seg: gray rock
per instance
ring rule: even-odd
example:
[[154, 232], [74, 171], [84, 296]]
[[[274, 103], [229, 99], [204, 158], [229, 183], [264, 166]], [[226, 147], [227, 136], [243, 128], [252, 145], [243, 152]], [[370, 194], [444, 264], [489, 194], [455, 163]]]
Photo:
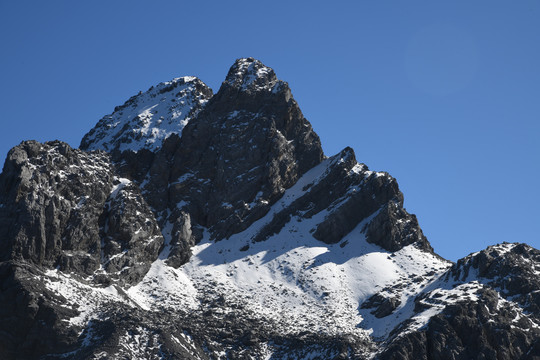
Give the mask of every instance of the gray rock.
[[[430, 318], [427, 325], [417, 330], [409, 331], [407, 322], [394, 330], [392, 336], [383, 347], [378, 359], [536, 359], [540, 358], [540, 318], [538, 310], [538, 297], [534, 296], [540, 288], [539, 279], [535, 272], [539, 259], [540, 251], [523, 244], [505, 244], [493, 246], [459, 260], [442, 278], [455, 287], [468, 282], [473, 276], [481, 285], [475, 293], [476, 300], [465, 297], [458, 298], [443, 308], [439, 314]], [[435, 304], [440, 304], [436, 289], [416, 299], [415, 313], [425, 311]]]
[[103, 243], [102, 256], [104, 262], [102, 266], [107, 273], [114, 278], [120, 278], [129, 283], [136, 283], [145, 275], [151, 264], [158, 256], [164, 245], [164, 238], [151, 210], [143, 198], [137, 185], [132, 182], [124, 184], [116, 180], [114, 189], [105, 204], [105, 209], [101, 216], [101, 235]]
[[170, 247], [171, 245], [170, 253], [167, 260], [167, 264], [176, 268], [189, 261], [191, 254], [191, 247], [197, 242], [197, 236], [193, 233], [193, 229], [191, 223], [191, 219], [189, 213], [181, 211], [172, 228]]
[[100, 267], [111, 276], [129, 282], [136, 282], [145, 274], [152, 261], [156, 259], [163, 245], [162, 235], [151, 210], [134, 184], [122, 185], [115, 177], [115, 171], [108, 154], [101, 152], [88, 153], [70, 148], [67, 144], [56, 141], [43, 144], [28, 140], [10, 151], [0, 178], [0, 225], [0, 252], [2, 261], [24, 260], [46, 268], [58, 267], [63, 271], [72, 271], [82, 276], [96, 275]]
[[220, 89], [208, 103], [195, 120], [187, 124], [173, 156], [169, 191], [172, 207], [181, 202], [190, 203], [187, 208], [196, 223], [210, 228], [214, 239], [221, 239], [243, 230], [266, 213], [272, 204], [309, 169], [321, 162], [323, 155], [319, 140], [292, 97], [288, 85], [275, 77], [274, 71], [254, 59], [239, 59], [231, 69]]
[[377, 293], [364, 302], [361, 307], [366, 309], [373, 308], [375, 309], [371, 313], [375, 315], [378, 318], [382, 318], [387, 316], [393, 313], [396, 308], [402, 303], [397, 297], [393, 296], [385, 296], [381, 293]]
[[65, 300], [46, 288], [42, 282], [34, 280], [36, 276], [40, 276], [42, 272], [33, 265], [13, 262], [1, 262], [0, 267], [0, 357], [7, 360], [16, 359], [35, 359], [44, 354], [71, 351], [75, 346], [78, 336], [76, 330], [66, 326], [64, 320], [77, 315], [77, 311], [64, 306]]
[[400, 192], [393, 200], [386, 203], [366, 227], [366, 235], [367, 241], [376, 244], [389, 251], [396, 251], [410, 244], [415, 244], [420, 248], [433, 253], [433, 250], [423, 233], [418, 223], [416, 216], [412, 214], [408, 214], [403, 207], [403, 197]]
[[491, 246], [484, 250], [459, 260], [449, 273], [449, 277], [457, 281], [464, 281], [471, 275], [482, 279], [492, 287], [500, 290], [502, 296], [510, 298], [515, 302], [521, 305], [525, 310], [534, 314], [540, 314], [540, 295], [538, 291], [540, 287], [540, 278], [538, 274], [537, 265], [540, 261], [540, 251], [528, 245], [520, 243], [504, 243], [497, 245]]
[[540, 337], [540, 331], [532, 322], [525, 320], [517, 324], [514, 320], [517, 315], [515, 310], [507, 304], [500, 304], [497, 300], [497, 293], [492, 290], [484, 290], [480, 295], [480, 301], [463, 301], [447, 307], [439, 314], [431, 318], [427, 326], [421, 330], [403, 334], [387, 345], [378, 359], [384, 360], [389, 359], [487, 359], [534, 359], [540, 356], [540, 349], [537, 342]]
[[[319, 164], [325, 171], [304, 186], [293, 201], [277, 211], [251, 240], [258, 243], [281, 231], [292, 220], [320, 219], [309, 234], [328, 245], [338, 243], [355, 228], [359, 228], [370, 242], [391, 253], [412, 245], [428, 253], [434, 253], [414, 216], [405, 211], [397, 181], [387, 173], [370, 171], [364, 164], [358, 164], [352, 149], [348, 148], [330, 158], [324, 158], [319, 139], [297, 105], [286, 82], [277, 79], [274, 71], [255, 59], [237, 59], [216, 95], [196, 78], [180, 78], [135, 96], [104, 118], [84, 137], [80, 148], [108, 150], [85, 152], [58, 141], [42, 144], [31, 140], [11, 149], [0, 177], [0, 359], [58, 359], [127, 358], [208, 359], [218, 353], [229, 359], [264, 358], [271, 348], [273, 358], [359, 359], [435, 359], [540, 359], [540, 304], [540, 251], [522, 244], [499, 244], [460, 260], [441, 277], [435, 268], [424, 276], [400, 277], [352, 311], [384, 326], [405, 313], [405, 319], [389, 334], [377, 339], [346, 332], [329, 335], [311, 331], [283, 332], [274, 320], [264, 321], [244, 301], [221, 294], [217, 282], [198, 290], [204, 294], [196, 308], [169, 308], [156, 300], [150, 309], [129, 299], [126, 289], [140, 281], [157, 258], [176, 268], [189, 261], [192, 247], [205, 236], [223, 241], [261, 219], [304, 174]], [[61, 274], [79, 284], [69, 293], [83, 298], [88, 288], [100, 288], [96, 293], [113, 292], [116, 296], [99, 301], [91, 314], [84, 314], [84, 304], [74, 304], [51, 289], [58, 278], [50, 274]], [[425, 311], [431, 316], [422, 327], [414, 317]], [[69, 321], [76, 316], [87, 316], [82, 327]], [[332, 301], [329, 292], [323, 292], [321, 302]], [[148, 125], [164, 132], [143, 132]], [[250, 242], [239, 249], [252, 251]], [[462, 297], [457, 293], [475, 290]], [[157, 106], [147, 113], [147, 105]]]
[[106, 153], [99, 153], [88, 154], [81, 151], [72, 149], [66, 144], [59, 142], [41, 144], [33, 140], [21, 144], [10, 151], [0, 178], [0, 202], [4, 205], [0, 210], [1, 223], [0, 236], [3, 240], [0, 245], [1, 260], [24, 259], [49, 268], [56, 266], [60, 257], [64, 253], [81, 258], [70, 263], [83, 266], [73, 270], [90, 275], [99, 265], [99, 261], [83, 259], [89, 256], [95, 259], [100, 259], [100, 233], [99, 220], [105, 203], [112, 187], [113, 175], [112, 166]]

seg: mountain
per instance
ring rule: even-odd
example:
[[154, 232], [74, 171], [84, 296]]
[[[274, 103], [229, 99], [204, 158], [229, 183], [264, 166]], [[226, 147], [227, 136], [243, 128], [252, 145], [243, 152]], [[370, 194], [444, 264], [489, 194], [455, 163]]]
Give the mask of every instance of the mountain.
[[196, 116], [212, 96], [212, 90], [201, 81], [194, 77], [186, 76], [162, 83], [149, 89], [146, 93], [140, 93], [130, 98], [124, 105], [116, 107], [113, 113], [102, 118], [94, 128], [84, 136], [81, 142], [81, 148], [87, 150], [101, 149], [110, 152], [117, 150], [122, 151], [131, 150], [136, 152], [141, 149], [156, 150], [163, 146], [163, 141], [172, 134], [181, 134], [182, 130], [192, 117]]
[[417, 218], [406, 211], [397, 181], [386, 172], [377, 172], [358, 162], [351, 147], [329, 157], [323, 154], [319, 138], [303, 115], [287, 83], [278, 79], [273, 70], [253, 58], [237, 59], [216, 94], [197, 78], [185, 77], [162, 83], [133, 97], [100, 120], [83, 138], [79, 150], [59, 141], [43, 143], [28, 140], [9, 151], [0, 179], [0, 359], [540, 359], [540, 252], [525, 244], [498, 244], [453, 263], [437, 255], [422, 232]]

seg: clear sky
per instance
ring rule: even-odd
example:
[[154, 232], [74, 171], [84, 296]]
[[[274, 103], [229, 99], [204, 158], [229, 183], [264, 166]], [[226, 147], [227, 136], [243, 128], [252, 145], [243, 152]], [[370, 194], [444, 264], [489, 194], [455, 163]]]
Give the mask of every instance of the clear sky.
[[83, 135], [100, 119], [137, 92], [178, 76], [195, 75], [216, 91], [236, 58], [253, 56], [274, 69], [279, 78], [289, 82], [296, 100], [320, 137], [326, 154], [331, 156], [346, 146], [354, 147], [358, 159], [374, 170], [384, 170], [396, 177], [405, 196], [405, 208], [415, 214], [436, 252], [452, 261], [501, 241], [524, 242], [540, 248], [540, 213], [540, 2], [535, 0], [511, 1], [188, 1], [30, 1], [0, 0], [0, 157], [4, 158], [10, 148], [27, 138], [42, 141], [60, 139], [77, 148]]

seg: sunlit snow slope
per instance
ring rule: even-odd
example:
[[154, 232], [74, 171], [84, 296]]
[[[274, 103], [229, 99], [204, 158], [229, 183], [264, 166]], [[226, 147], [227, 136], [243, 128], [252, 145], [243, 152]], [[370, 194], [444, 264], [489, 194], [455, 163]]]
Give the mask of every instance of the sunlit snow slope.
[[81, 148], [87, 150], [104, 150], [110, 152], [114, 150], [124, 151], [128, 150], [137, 151], [142, 149], [155, 150], [160, 148], [164, 139], [174, 133], [180, 135], [186, 124], [201, 110], [212, 95], [212, 91], [200, 80], [191, 76], [185, 76], [161, 83], [145, 92], [131, 97], [124, 105], [116, 107], [113, 113], [102, 118], [94, 128], [82, 139]]
[[[147, 310], [155, 309], [156, 295], [159, 305], [172, 309], [197, 308], [203, 299], [210, 297], [223, 297], [225, 302], [224, 312], [233, 311], [238, 304], [242, 304], [264, 321], [269, 321], [279, 326], [280, 331], [292, 333], [311, 331], [332, 334], [344, 333], [361, 336], [367, 334], [384, 337], [399, 323], [412, 315], [411, 300], [451, 265], [447, 262], [432, 254], [410, 245], [395, 253], [391, 253], [367, 242], [363, 233], [365, 226], [376, 214], [369, 217], [359, 224], [338, 243], [329, 245], [313, 238], [310, 233], [329, 213], [325, 210], [310, 218], [293, 216], [280, 232], [261, 242], [253, 242], [254, 238], [273, 217], [300, 197], [322, 177], [334, 159], [328, 159], [307, 173], [291, 188], [287, 190], [280, 201], [274, 205], [269, 213], [246, 230], [223, 241], [209, 241], [208, 236], [193, 248], [193, 254], [189, 263], [176, 270], [167, 266], [163, 260], [157, 260], [141, 283], [127, 290], [131, 299]], [[377, 319], [368, 312], [359, 308], [362, 303], [385, 288], [397, 284], [402, 284], [404, 288], [396, 293], [401, 303], [391, 320]], [[176, 289], [182, 289], [180, 298], [176, 294]]]

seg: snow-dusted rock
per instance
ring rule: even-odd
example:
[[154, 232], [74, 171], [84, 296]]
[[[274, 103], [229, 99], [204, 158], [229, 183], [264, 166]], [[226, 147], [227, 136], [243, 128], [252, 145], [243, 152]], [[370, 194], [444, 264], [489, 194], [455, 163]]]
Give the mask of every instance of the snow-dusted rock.
[[130, 150], [136, 152], [142, 149], [147, 149], [154, 151], [160, 148], [164, 140], [172, 134], [180, 134], [185, 126], [201, 110], [212, 95], [212, 91], [200, 80], [191, 76], [185, 76], [161, 83], [145, 92], [132, 97], [121, 106], [117, 106], [113, 113], [102, 118], [91, 131], [83, 137], [80, 148], [86, 150], [125, 151]]
[[139, 188], [128, 180], [115, 177], [114, 167], [110, 160], [109, 155], [103, 152], [83, 152], [58, 141], [43, 144], [28, 140], [10, 151], [0, 178], [0, 221], [2, 225], [0, 229], [0, 253], [3, 260], [27, 261], [46, 268], [57, 267], [64, 271], [72, 271], [81, 276], [88, 276], [104, 280], [119, 279], [129, 282], [138, 281], [147, 271], [152, 261], [156, 259], [163, 245], [163, 237], [153, 214], [140, 193]]
[[11, 150], [0, 178], [0, 358], [93, 359], [535, 359], [540, 358], [540, 252], [523, 244], [499, 244], [452, 264], [434, 253], [415, 216], [407, 212], [396, 180], [386, 173], [372, 171], [358, 161], [350, 147], [331, 157], [324, 157], [318, 136], [302, 114], [287, 84], [277, 78], [273, 70], [253, 58], [237, 59], [215, 96], [199, 79], [184, 76], [133, 97], [102, 120], [84, 138], [80, 148], [107, 150], [84, 152], [57, 141], [43, 144], [31, 140]]
[[524, 244], [512, 244], [506, 243], [488, 247], [484, 250], [461, 259], [445, 273], [431, 286], [425, 289], [415, 300], [414, 315], [395, 329], [380, 352], [379, 359], [536, 359], [540, 357], [540, 321], [539, 304], [540, 280], [537, 269], [540, 269], [540, 251]]

